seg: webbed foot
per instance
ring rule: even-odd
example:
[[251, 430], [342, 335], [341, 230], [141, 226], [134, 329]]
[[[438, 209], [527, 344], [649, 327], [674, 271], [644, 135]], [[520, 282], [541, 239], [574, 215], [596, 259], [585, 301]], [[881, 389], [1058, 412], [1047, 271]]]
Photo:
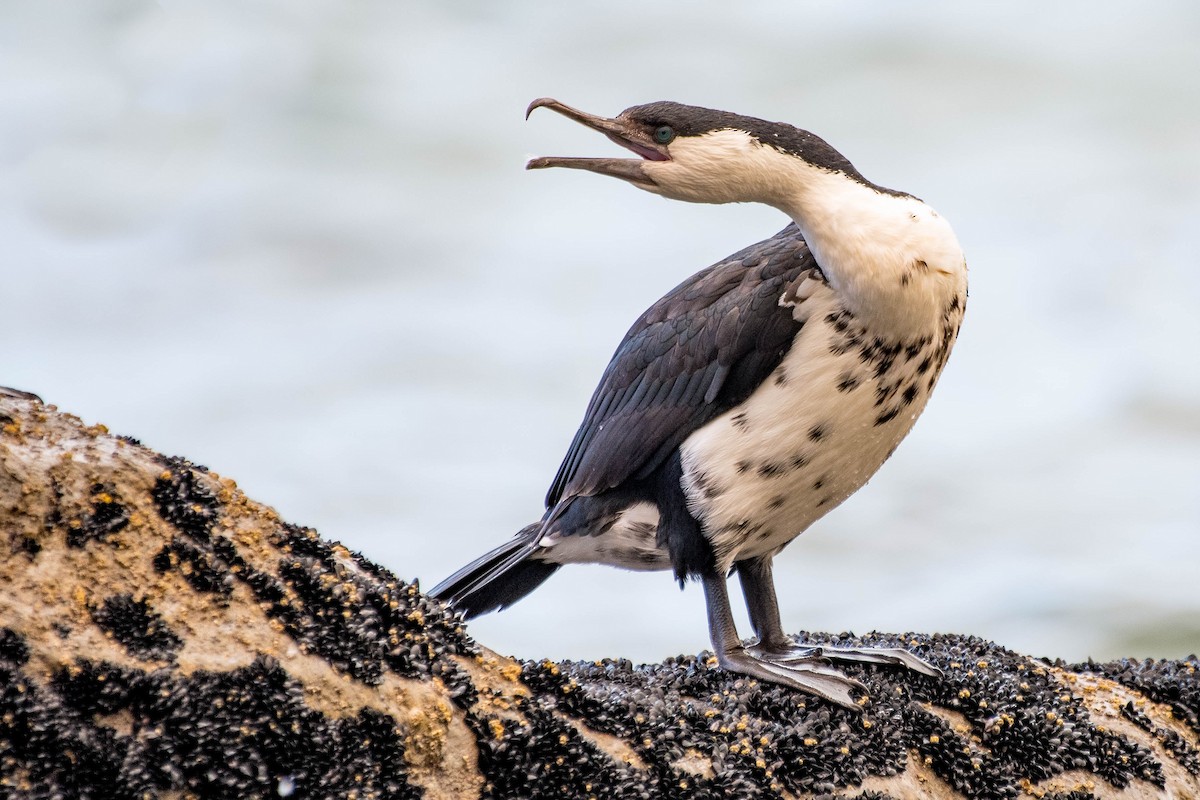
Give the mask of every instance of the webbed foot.
[[730, 650], [717, 652], [718, 662], [723, 669], [771, 683], [779, 684], [812, 694], [847, 709], [860, 708], [850, 692], [855, 691], [866, 693], [866, 687], [857, 681], [828, 666], [828, 662], [822, 658], [793, 658], [783, 661], [769, 659], [755, 653], [753, 649], [740, 647]]
[[754, 646], [749, 649], [756, 658], [780, 665], [787, 666], [803, 663], [867, 663], [899, 666], [915, 672], [933, 677], [943, 677], [940, 669], [906, 650], [899, 648], [852, 648], [821, 645], [801, 645], [790, 642], [782, 646]]

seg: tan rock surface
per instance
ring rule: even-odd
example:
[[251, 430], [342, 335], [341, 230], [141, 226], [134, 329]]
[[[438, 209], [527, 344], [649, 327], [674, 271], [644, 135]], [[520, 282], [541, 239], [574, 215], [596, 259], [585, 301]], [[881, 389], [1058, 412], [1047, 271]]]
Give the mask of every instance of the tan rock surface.
[[1200, 797], [1197, 712], [1200, 704], [1197, 660], [1112, 664], [1081, 672], [1037, 661], [971, 637], [875, 634], [863, 639], [907, 645], [947, 670], [941, 681], [868, 667], [855, 672], [872, 692], [857, 713], [720, 672], [703, 654], [641, 668], [622, 661], [573, 664], [512, 661], [472, 642], [456, 620], [410, 585], [335, 543], [282, 521], [274, 511], [245, 497], [234, 482], [180, 459], [167, 458], [32, 399], [0, 389], [0, 785], [14, 796], [197, 797], [804, 797]]

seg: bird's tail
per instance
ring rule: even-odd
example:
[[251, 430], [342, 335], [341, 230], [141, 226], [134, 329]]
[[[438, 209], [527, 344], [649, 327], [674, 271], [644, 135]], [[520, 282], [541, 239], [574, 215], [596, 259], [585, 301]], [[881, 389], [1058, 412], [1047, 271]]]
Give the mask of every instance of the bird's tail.
[[469, 619], [494, 610], [508, 607], [532, 591], [558, 569], [558, 565], [529, 558], [536, 550], [536, 540], [543, 523], [537, 522], [526, 527], [510, 540], [471, 562], [444, 580], [428, 594], [449, 604]]

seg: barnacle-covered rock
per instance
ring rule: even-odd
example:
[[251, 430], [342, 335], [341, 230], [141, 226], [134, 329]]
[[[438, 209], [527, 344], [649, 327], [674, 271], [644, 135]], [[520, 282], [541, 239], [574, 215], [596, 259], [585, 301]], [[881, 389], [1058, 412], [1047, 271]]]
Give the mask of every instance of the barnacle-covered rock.
[[179, 458], [167, 458], [25, 396], [0, 390], [0, 796], [28, 797], [719, 798], [839, 797], [866, 800], [914, 797], [1200, 797], [1200, 679], [1197, 660], [1068, 665], [1033, 659], [969, 636], [799, 634], [811, 643], [905, 646], [944, 669], [943, 680], [873, 666], [847, 667], [871, 694], [852, 712], [789, 690], [724, 673], [706, 652], [641, 667], [624, 660], [558, 663], [504, 658], [471, 641], [456, 618], [409, 583], [245, 497], [233, 482]]

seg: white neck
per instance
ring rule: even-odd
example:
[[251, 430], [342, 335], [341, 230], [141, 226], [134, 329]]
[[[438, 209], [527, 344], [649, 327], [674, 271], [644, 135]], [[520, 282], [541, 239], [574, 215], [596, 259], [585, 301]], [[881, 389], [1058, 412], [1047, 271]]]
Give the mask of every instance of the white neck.
[[850, 311], [880, 335], [896, 339], [933, 333], [941, 324], [944, 311], [956, 297], [961, 305], [966, 289], [966, 266], [960, 246], [946, 221], [918, 199], [881, 192], [839, 172], [817, 167], [798, 157], [757, 141], [744, 131], [720, 130], [693, 137], [681, 137], [671, 146], [672, 160], [642, 163], [654, 186], [640, 187], [668, 197], [695, 202], [762, 202], [781, 209], [795, 220], [833, 289]]
[[838, 173], [825, 170], [788, 158], [793, 175], [774, 204], [790, 216], [800, 229], [829, 282], [854, 313], [871, 322], [873, 328], [899, 336], [924, 332], [940, 322], [941, 312], [953, 298], [965, 292], [966, 270], [963, 254], [951, 227], [933, 209], [914, 197], [886, 194]]

